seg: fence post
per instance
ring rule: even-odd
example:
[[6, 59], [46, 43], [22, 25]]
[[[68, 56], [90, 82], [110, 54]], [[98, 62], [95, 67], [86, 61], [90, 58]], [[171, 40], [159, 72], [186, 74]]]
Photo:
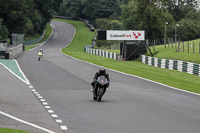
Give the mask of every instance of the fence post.
[[199, 43], [199, 55], [200, 53], [200, 41]]
[[168, 37], [168, 48], [170, 47], [169, 44], [170, 46], [170, 41]]
[[180, 38], [178, 41], [178, 52], [180, 52]]
[[194, 42], [193, 43], [193, 53], [195, 53], [195, 49]]
[[175, 42], [175, 50], [177, 53], [176, 41]]
[[189, 47], [190, 49], [189, 45], [189, 41], [188, 44], [188, 54], [189, 52]]
[[184, 41], [183, 43], [183, 54], [184, 52]]

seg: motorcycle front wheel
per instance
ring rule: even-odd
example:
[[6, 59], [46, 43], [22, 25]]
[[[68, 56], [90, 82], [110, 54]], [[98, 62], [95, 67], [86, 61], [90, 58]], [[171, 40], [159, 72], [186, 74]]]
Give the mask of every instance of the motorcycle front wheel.
[[100, 102], [101, 102], [103, 94], [104, 94], [104, 92], [103, 88], [98, 88], [98, 92], [97, 101]]

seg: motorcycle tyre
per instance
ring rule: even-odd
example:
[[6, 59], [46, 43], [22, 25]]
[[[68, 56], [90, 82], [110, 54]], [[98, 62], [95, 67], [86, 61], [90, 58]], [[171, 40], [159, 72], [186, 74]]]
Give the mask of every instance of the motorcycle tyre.
[[99, 89], [97, 99], [98, 102], [101, 102], [102, 97], [104, 93], [104, 90], [103, 89]]

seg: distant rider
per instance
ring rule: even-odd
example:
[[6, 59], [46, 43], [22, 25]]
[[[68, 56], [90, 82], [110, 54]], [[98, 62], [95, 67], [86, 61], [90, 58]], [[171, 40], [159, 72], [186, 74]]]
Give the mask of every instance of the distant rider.
[[107, 87], [108, 88], [110, 83], [110, 79], [108, 73], [106, 73], [106, 71], [104, 67], [102, 67], [98, 70], [100, 71], [98, 73], [97, 71], [93, 79], [93, 82], [91, 83], [92, 87], [91, 92], [95, 92], [94, 91], [97, 87], [96, 80], [97, 82], [98, 77], [103, 76], [105, 76], [107, 79], [109, 83]]
[[41, 48], [38, 52], [38, 56], [43, 56], [43, 52]]

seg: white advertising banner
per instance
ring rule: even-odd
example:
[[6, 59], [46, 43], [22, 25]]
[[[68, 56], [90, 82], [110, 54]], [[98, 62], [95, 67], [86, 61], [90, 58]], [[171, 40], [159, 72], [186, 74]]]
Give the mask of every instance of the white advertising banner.
[[107, 40], [140, 40], [144, 41], [145, 39], [145, 31], [131, 31], [133, 30], [126, 31], [120, 30], [122, 31], [111, 30], [107, 30]]

